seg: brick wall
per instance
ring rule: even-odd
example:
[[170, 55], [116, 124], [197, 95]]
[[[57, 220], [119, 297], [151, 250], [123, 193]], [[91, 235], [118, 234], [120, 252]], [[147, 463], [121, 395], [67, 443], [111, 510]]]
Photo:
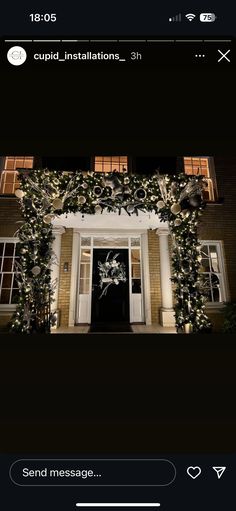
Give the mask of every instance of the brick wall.
[[[60, 320], [60, 324], [63, 326], [68, 326], [69, 318], [70, 292], [71, 273], [72, 251], [73, 233], [73, 229], [66, 229], [66, 233], [62, 234], [61, 243], [61, 254], [60, 265], [59, 284], [58, 307], [61, 315]], [[64, 263], [69, 263], [68, 272], [64, 272]]]
[[161, 299], [160, 276], [160, 263], [159, 240], [158, 236], [154, 230], [148, 230], [148, 245], [149, 259], [150, 281], [151, 305], [151, 315], [152, 323], [159, 323], [160, 319], [159, 318], [159, 310], [161, 306]]
[[223, 202], [218, 204], [211, 204], [207, 205], [202, 217], [199, 229], [199, 239], [222, 240], [223, 244], [230, 296], [230, 300], [236, 300], [236, 259], [235, 255], [236, 235], [236, 208], [235, 204], [236, 186], [236, 158], [226, 159], [217, 157], [214, 159], [215, 163], [216, 175], [219, 198], [223, 198]]

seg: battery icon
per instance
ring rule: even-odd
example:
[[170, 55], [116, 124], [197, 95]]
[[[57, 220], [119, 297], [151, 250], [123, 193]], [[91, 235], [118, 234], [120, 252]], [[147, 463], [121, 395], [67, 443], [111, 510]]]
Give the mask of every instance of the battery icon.
[[200, 21], [203, 22], [214, 22], [216, 19], [216, 15], [213, 13], [201, 13], [200, 16]]

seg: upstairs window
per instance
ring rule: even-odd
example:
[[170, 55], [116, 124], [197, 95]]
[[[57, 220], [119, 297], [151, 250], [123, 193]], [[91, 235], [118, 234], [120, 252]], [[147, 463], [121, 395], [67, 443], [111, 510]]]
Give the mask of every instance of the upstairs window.
[[204, 200], [209, 201], [215, 201], [217, 196], [216, 186], [216, 182], [214, 168], [213, 158], [207, 157], [184, 157], [184, 172], [189, 175], [204, 175], [207, 185], [206, 189], [203, 192]]
[[19, 188], [18, 173], [17, 169], [22, 168], [29, 169], [33, 169], [33, 157], [27, 157], [19, 156], [13, 157], [11, 156], [7, 156], [4, 161], [3, 169], [0, 176], [0, 194], [14, 194], [15, 190]]
[[115, 172], [124, 172], [128, 170], [128, 157], [126, 156], [95, 156], [95, 161], [94, 168], [95, 172], [99, 172], [106, 173], [117, 171]]

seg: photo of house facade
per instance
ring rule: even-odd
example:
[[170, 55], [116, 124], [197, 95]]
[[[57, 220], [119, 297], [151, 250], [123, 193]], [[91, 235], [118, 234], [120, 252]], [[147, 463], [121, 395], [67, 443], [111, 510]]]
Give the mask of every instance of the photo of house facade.
[[[92, 326], [99, 326], [96, 331], [122, 331], [122, 325], [129, 326], [131, 332], [176, 333], [174, 311], [174, 287], [171, 279], [173, 271], [171, 262], [172, 242], [168, 221], [163, 222], [155, 213], [143, 211], [130, 216], [122, 208], [120, 214], [104, 211], [102, 215], [98, 208], [95, 215], [84, 214], [80, 212], [61, 214], [53, 219], [53, 236], [51, 277], [54, 284], [54, 294], [51, 309], [55, 314], [56, 320], [52, 328], [52, 332], [82, 332], [93, 331]], [[156, 170], [164, 174], [174, 175], [182, 172], [188, 175], [203, 175], [207, 184], [204, 191], [205, 208], [198, 227], [198, 237], [201, 244], [201, 264], [200, 271], [205, 280], [207, 297], [206, 312], [213, 325], [213, 331], [221, 331], [224, 320], [225, 303], [236, 301], [236, 264], [234, 254], [235, 235], [234, 210], [234, 195], [236, 188], [236, 158], [200, 156], [188, 156], [168, 158], [140, 157], [119, 155], [70, 158], [62, 158], [23, 156], [2, 156], [0, 160], [0, 327], [8, 331], [11, 318], [14, 313], [19, 292], [15, 272], [16, 263], [19, 257], [17, 245], [17, 230], [22, 220], [19, 203], [14, 191], [19, 187], [18, 175], [19, 169], [28, 169], [49, 168], [71, 173], [79, 169], [83, 172], [104, 173], [108, 180], [111, 173], [127, 173], [131, 182], [135, 175], [152, 175]], [[104, 284], [101, 288], [101, 274]]]

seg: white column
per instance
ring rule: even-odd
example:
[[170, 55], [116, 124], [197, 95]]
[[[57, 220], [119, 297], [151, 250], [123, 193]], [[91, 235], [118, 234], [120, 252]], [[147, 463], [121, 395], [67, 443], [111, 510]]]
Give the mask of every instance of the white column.
[[61, 237], [62, 235], [65, 231], [64, 227], [60, 226], [56, 227], [57, 226], [53, 227], [53, 231], [54, 238], [52, 246], [52, 259], [53, 257], [51, 268], [51, 280], [53, 284], [56, 283], [54, 293], [52, 299], [53, 297], [52, 306], [52, 312], [56, 311], [58, 304], [59, 282], [60, 265], [61, 245]]
[[69, 319], [69, 326], [74, 326], [76, 321], [76, 306], [77, 300], [78, 278], [78, 273], [79, 253], [80, 237], [80, 233], [79, 229], [74, 228], [73, 231], [72, 255], [71, 272], [71, 277], [70, 296]]
[[160, 229], [155, 230], [159, 237], [160, 249], [160, 279], [161, 285], [162, 305], [160, 313], [161, 324], [164, 326], [174, 326], [175, 322], [173, 306], [172, 284], [171, 281], [171, 272], [170, 259], [168, 239], [169, 232], [167, 228]]

